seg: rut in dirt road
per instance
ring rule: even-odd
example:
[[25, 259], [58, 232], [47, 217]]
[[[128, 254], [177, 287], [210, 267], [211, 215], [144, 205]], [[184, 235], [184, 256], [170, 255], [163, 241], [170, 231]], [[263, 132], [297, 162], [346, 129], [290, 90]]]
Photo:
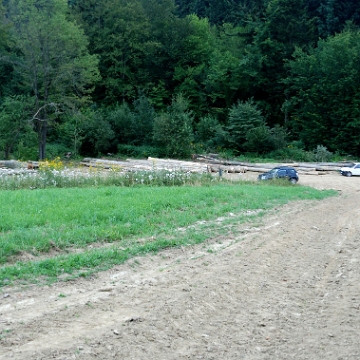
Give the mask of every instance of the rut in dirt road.
[[[60, 283], [50, 287], [30, 288], [19, 291], [8, 289], [8, 296], [0, 301], [1, 335], [0, 359], [167, 359], [352, 359], [360, 359], [360, 256], [359, 252], [360, 234], [360, 193], [356, 188], [344, 191], [341, 195], [318, 202], [298, 202], [287, 205], [265, 218], [262, 223], [251, 229], [240, 224], [238, 231], [218, 242], [214, 239], [206, 245], [167, 251], [155, 256], [140, 258], [101, 274], [90, 280], [78, 280], [71, 283]], [[205, 251], [212, 246], [215, 252]]]

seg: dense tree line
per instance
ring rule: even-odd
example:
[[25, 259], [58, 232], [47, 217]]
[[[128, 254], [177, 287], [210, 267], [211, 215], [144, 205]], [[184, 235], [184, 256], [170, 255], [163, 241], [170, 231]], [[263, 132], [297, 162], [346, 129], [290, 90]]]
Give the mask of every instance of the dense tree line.
[[342, 155], [360, 156], [360, 8], [355, 0], [70, 0], [3, 0], [0, 11], [0, 157], [31, 159], [57, 156], [70, 151], [78, 155], [96, 155], [121, 152], [130, 155], [187, 157], [196, 152], [229, 150], [235, 154], [249, 152], [287, 157], [294, 156], [295, 152], [323, 149]]

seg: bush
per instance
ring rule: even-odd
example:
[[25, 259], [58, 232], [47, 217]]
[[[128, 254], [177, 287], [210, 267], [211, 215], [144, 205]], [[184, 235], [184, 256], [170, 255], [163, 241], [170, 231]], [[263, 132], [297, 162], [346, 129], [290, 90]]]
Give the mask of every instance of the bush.
[[174, 98], [167, 111], [162, 113], [154, 119], [154, 142], [159, 146], [164, 147], [167, 156], [171, 157], [188, 158], [192, 152], [192, 142], [194, 137], [193, 132], [193, 117], [192, 112], [188, 109], [189, 103], [181, 94]]
[[245, 102], [239, 102], [230, 109], [229, 116], [228, 125], [227, 129], [229, 133], [229, 137], [230, 141], [236, 149], [241, 150], [246, 150], [246, 146], [243, 146], [247, 140], [247, 136], [252, 129], [265, 126], [265, 121], [260, 111], [254, 103], [253, 100], [249, 100]]
[[115, 138], [115, 134], [106, 118], [104, 113], [100, 110], [94, 111], [88, 110], [85, 115], [86, 115], [86, 120], [82, 125], [82, 131], [83, 137], [81, 147], [81, 153], [87, 155], [96, 156], [100, 153], [104, 153], [111, 152], [111, 148], [113, 139]]
[[298, 141], [294, 141], [287, 146], [283, 148], [275, 150], [269, 153], [268, 156], [273, 158], [277, 160], [286, 161], [296, 161], [309, 162], [313, 161], [313, 153], [308, 151], [305, 151], [302, 143]]
[[63, 144], [53, 143], [48, 143], [46, 147], [46, 157], [49, 159], [53, 159], [58, 157], [63, 158], [66, 153], [71, 152], [72, 152], [72, 149], [68, 147]]
[[121, 104], [117, 104], [114, 108], [105, 110], [104, 113], [108, 122], [109, 122], [111, 128], [114, 134], [115, 141], [122, 143], [127, 143], [131, 136], [132, 131], [131, 130], [131, 125], [133, 122], [133, 115], [129, 106], [125, 101]]
[[271, 140], [271, 132], [269, 127], [264, 123], [257, 127], [250, 129], [246, 135], [246, 140], [244, 144], [244, 148], [249, 151], [255, 151], [259, 153], [263, 153], [267, 152], [273, 148], [273, 144]]
[[328, 151], [326, 147], [321, 145], [318, 145], [316, 149], [313, 152], [314, 156], [314, 160], [318, 162], [330, 161], [332, 157], [333, 154], [329, 151]]
[[218, 119], [210, 115], [202, 117], [196, 126], [196, 132], [195, 136], [197, 142], [201, 143], [203, 148], [207, 151], [214, 151], [217, 147], [226, 145], [228, 141], [228, 134], [221, 124], [219, 123]]

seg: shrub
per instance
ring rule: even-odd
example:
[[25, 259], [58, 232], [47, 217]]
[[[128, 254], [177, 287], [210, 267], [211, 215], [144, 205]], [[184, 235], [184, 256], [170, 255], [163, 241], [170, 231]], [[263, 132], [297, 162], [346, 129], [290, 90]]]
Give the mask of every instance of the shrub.
[[87, 109], [86, 116], [86, 120], [82, 125], [82, 130], [83, 138], [81, 146], [81, 153], [89, 155], [97, 155], [100, 153], [108, 153], [111, 149], [112, 141], [115, 136], [115, 134], [106, 118], [102, 110], [92, 111]]
[[316, 149], [313, 152], [315, 161], [319, 162], [330, 161], [331, 158], [333, 154], [331, 153], [333, 152], [328, 151], [326, 147], [321, 145], [318, 145]]
[[268, 156], [273, 158], [277, 160], [286, 161], [299, 161], [306, 162], [313, 161], [313, 153], [308, 151], [304, 150], [304, 147], [302, 143], [298, 141], [295, 141], [284, 147], [280, 149], [277, 149], [269, 153]]
[[247, 140], [247, 134], [253, 129], [259, 127], [264, 126], [265, 122], [261, 112], [254, 103], [252, 99], [245, 102], [239, 102], [230, 109], [227, 129], [229, 133], [230, 142], [234, 145], [236, 149], [242, 150], [246, 150], [246, 147], [244, 145]]
[[201, 118], [196, 127], [196, 141], [202, 144], [204, 148], [208, 151], [212, 151], [216, 149], [216, 147], [220, 146], [224, 146], [228, 141], [228, 133], [219, 122], [218, 119], [210, 115]]
[[192, 142], [194, 137], [193, 132], [193, 117], [192, 112], [188, 109], [189, 103], [180, 93], [172, 102], [167, 111], [162, 113], [154, 119], [154, 141], [157, 145], [165, 148], [166, 156], [184, 158], [190, 157], [192, 150]]
[[249, 151], [255, 151], [259, 153], [263, 153], [267, 152], [273, 148], [273, 144], [271, 140], [271, 132], [269, 127], [264, 123], [257, 127], [250, 129], [246, 135], [246, 140], [244, 144], [244, 148]]
[[69, 152], [72, 152], [72, 149], [68, 147], [63, 144], [53, 143], [49, 143], [46, 148], [47, 156], [49, 159], [60, 158], [64, 157], [64, 153], [65, 154]]

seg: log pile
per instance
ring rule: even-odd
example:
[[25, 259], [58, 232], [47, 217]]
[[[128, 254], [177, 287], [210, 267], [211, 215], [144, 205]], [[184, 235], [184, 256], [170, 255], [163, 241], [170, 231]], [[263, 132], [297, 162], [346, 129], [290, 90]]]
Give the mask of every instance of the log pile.
[[136, 170], [143, 171], [166, 170], [175, 170], [196, 173], [204, 173], [209, 171], [207, 164], [200, 163], [196, 162], [184, 161], [167, 159], [163, 159], [153, 158], [150, 157], [146, 160], [141, 160], [127, 159], [126, 161], [114, 160], [102, 159], [88, 158], [84, 158], [80, 165], [89, 167], [93, 167], [107, 169], [120, 169], [124, 171], [132, 171]]
[[[207, 155], [193, 155], [192, 161], [186, 161], [167, 159], [150, 158], [142, 160], [129, 159], [125, 160], [88, 158], [84, 158], [80, 164], [84, 166], [105, 169], [118, 169], [125, 172], [138, 170], [143, 171], [166, 170], [173, 171], [175, 170], [196, 173], [204, 173], [208, 172], [215, 173], [244, 173], [248, 171], [255, 172], [266, 172], [277, 166], [290, 166], [295, 168], [299, 173], [307, 175], [324, 175], [327, 173], [340, 170], [340, 168], [351, 164], [350, 162], [330, 163], [322, 162], [324, 163], [253, 163], [227, 160], [221, 159], [215, 154]], [[22, 163], [17, 161], [7, 160], [0, 160], [0, 168], [9, 168], [13, 169], [26, 168], [30, 170], [39, 168], [39, 162], [34, 162]]]
[[20, 168], [22, 167], [22, 163], [18, 162], [20, 161], [12, 160], [0, 160], [0, 168], [4, 168], [13, 169]]
[[193, 159], [199, 162], [206, 163], [210, 167], [212, 172], [219, 172], [221, 169], [223, 172], [234, 173], [232, 172], [239, 173], [248, 171], [257, 172], [266, 172], [275, 167], [282, 166], [290, 166], [295, 168], [299, 172], [306, 175], [324, 175], [329, 172], [335, 171], [339, 171], [341, 167], [347, 166], [351, 164], [350, 162], [330, 163], [325, 162], [321, 163], [254, 163], [234, 161], [220, 159], [214, 154], [209, 155], [193, 155]]
[[198, 155], [193, 155], [193, 161], [184, 161], [168, 159], [149, 158], [146, 160], [140, 160], [128, 159], [124, 161], [116, 160], [88, 158], [84, 158], [81, 164], [85, 166], [109, 169], [120, 168], [125, 171], [129, 171], [140, 170], [144, 171], [163, 170], [176, 170], [200, 173], [210, 172], [215, 173], [244, 173], [248, 171], [255, 172], [266, 172], [277, 166], [289, 166], [293, 167], [302, 174], [307, 175], [322, 175], [334, 171], [339, 171], [341, 167], [349, 165], [349, 162], [339, 163], [252, 163], [226, 160], [220, 159], [214, 154], [210, 156]]

